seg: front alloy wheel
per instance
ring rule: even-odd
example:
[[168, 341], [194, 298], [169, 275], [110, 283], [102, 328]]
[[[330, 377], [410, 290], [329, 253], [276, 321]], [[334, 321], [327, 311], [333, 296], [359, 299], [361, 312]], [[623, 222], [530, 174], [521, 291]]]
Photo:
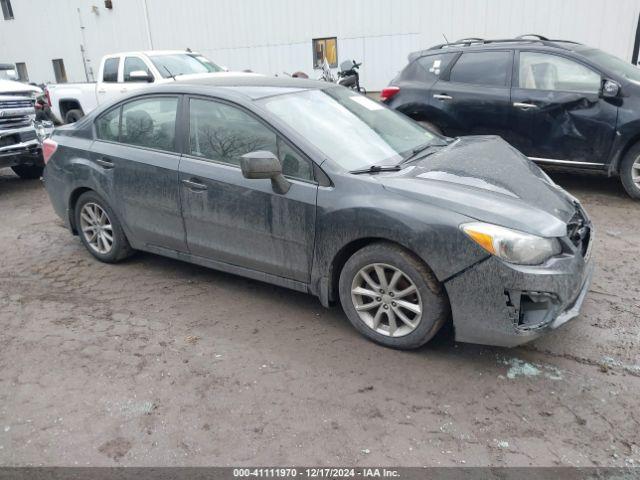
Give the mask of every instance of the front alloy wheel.
[[351, 324], [362, 334], [373, 341], [392, 348], [407, 349], [417, 348], [429, 341], [449, 318], [450, 310], [444, 289], [428, 266], [417, 256], [399, 245], [387, 242], [377, 242], [368, 245], [354, 253], [347, 261], [341, 271], [338, 285], [341, 304]]
[[378, 263], [368, 265], [360, 269], [353, 279], [351, 291], [351, 296], [354, 307], [360, 318], [369, 328], [382, 335], [394, 337], [401, 337], [414, 331], [420, 323], [422, 310], [422, 301], [416, 286], [402, 270], [390, 265]]

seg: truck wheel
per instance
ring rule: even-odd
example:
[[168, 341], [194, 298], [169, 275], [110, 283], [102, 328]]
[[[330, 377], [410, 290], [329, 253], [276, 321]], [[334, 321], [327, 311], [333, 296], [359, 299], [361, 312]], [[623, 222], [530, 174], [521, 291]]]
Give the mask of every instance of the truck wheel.
[[635, 199], [640, 199], [640, 141], [628, 151], [623, 160], [620, 167], [620, 175], [622, 183], [629, 196]]
[[104, 199], [91, 190], [84, 193], [79, 197], [75, 207], [75, 226], [82, 242], [89, 252], [100, 261], [107, 263], [116, 263], [132, 255], [134, 251], [130, 245], [115, 213]]
[[65, 116], [65, 123], [69, 124], [70, 123], [74, 123], [81, 119], [84, 115], [84, 113], [79, 109], [72, 109], [67, 112]]
[[40, 165], [18, 165], [11, 168], [20, 178], [25, 179], [37, 179], [41, 177], [43, 172], [44, 167]]
[[418, 121], [418, 123], [425, 128], [425, 129], [436, 133], [436, 134], [443, 135], [443, 133], [441, 129], [437, 126], [430, 122], [422, 120]]
[[341, 303], [346, 314], [353, 326], [366, 337], [385, 346], [401, 349], [411, 349], [420, 347], [429, 341], [447, 320], [450, 314], [449, 304], [443, 289], [431, 271], [418, 257], [401, 247], [391, 243], [381, 242], [369, 245], [356, 252], [346, 263], [341, 272], [339, 282], [339, 291]]

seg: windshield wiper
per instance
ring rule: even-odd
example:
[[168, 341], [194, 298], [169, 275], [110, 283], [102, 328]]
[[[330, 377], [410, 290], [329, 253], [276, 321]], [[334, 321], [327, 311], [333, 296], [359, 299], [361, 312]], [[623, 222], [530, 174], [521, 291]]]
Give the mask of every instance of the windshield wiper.
[[175, 82], [176, 80], [174, 73], [173, 75], [172, 73], [166, 65], [163, 65], [163, 67], [169, 75]]
[[400, 165], [381, 166], [379, 165], [372, 165], [365, 169], [352, 170], [348, 173], [354, 174], [375, 173], [381, 172], [396, 171], [402, 170], [401, 169]]
[[[448, 143], [426, 143], [413, 149], [411, 154], [396, 165], [399, 166], [420, 158], [423, 158], [432, 154], [437, 150], [434, 147], [440, 148], [448, 145]], [[424, 155], [420, 155], [424, 152], [431, 149], [433, 149], [432, 151], [428, 152]]]

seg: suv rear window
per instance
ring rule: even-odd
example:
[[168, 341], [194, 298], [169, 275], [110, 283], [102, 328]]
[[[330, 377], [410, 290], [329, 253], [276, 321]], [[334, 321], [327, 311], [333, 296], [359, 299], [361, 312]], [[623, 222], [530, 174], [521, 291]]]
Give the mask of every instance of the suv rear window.
[[455, 82], [480, 85], [501, 86], [506, 86], [507, 82], [508, 74], [512, 67], [512, 52], [508, 51], [488, 51], [484, 52], [467, 52], [462, 54], [451, 70], [450, 81]]
[[413, 61], [403, 70], [401, 78], [404, 80], [426, 82], [432, 82], [438, 79], [441, 74], [448, 66], [455, 57], [456, 53], [439, 53], [439, 54], [423, 56]]

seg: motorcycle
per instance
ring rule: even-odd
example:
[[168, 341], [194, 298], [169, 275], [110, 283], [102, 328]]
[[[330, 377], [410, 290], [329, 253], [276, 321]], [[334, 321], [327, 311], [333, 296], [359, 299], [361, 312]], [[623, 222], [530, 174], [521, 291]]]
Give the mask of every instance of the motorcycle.
[[337, 74], [338, 76], [338, 84], [348, 88], [352, 89], [361, 93], [366, 94], [366, 90], [360, 86], [359, 79], [359, 74], [358, 70], [362, 63], [358, 63], [354, 60], [346, 60], [340, 64], [340, 69]]

